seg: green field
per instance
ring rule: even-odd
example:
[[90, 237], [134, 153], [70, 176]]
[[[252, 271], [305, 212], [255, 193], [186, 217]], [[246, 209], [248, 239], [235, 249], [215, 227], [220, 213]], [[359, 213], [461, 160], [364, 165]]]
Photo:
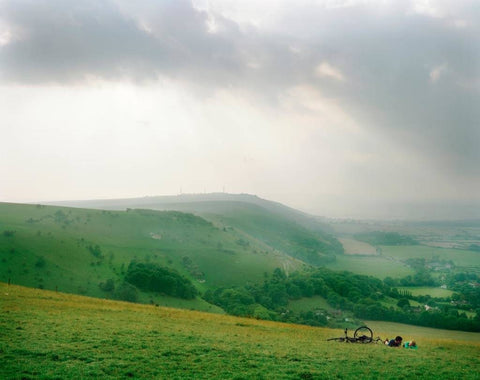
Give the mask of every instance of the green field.
[[358, 274], [369, 275], [382, 279], [389, 276], [396, 278], [412, 275], [414, 271], [405, 265], [395, 261], [387, 257], [377, 256], [349, 255], [338, 255], [335, 262], [326, 265], [329, 269], [336, 270], [344, 270], [353, 272]]
[[340, 238], [339, 240], [342, 244], [345, 250], [345, 254], [364, 255], [376, 255], [377, 252], [375, 247], [367, 243], [351, 238]]
[[0, 284], [1, 303], [0, 326], [0, 379], [103, 378], [107, 379], [128, 378], [213, 379], [289, 379], [380, 378], [384, 379], [417, 378], [478, 379], [480, 334], [451, 332], [394, 324], [371, 323], [375, 334], [384, 337], [398, 335], [415, 337], [419, 345], [419, 350], [392, 349], [380, 344], [359, 345], [325, 341], [329, 337], [342, 335], [342, 331], [245, 319], [205, 313], [96, 299]]
[[455, 266], [462, 267], [480, 267], [480, 253], [466, 250], [450, 249], [418, 245], [413, 246], [382, 246], [382, 253], [384, 256], [388, 256], [403, 260], [413, 258], [420, 258], [431, 259], [436, 258], [447, 261], [451, 260]]
[[443, 289], [439, 287], [398, 287], [397, 289], [402, 291], [404, 290], [409, 292], [414, 296], [429, 295], [432, 297], [437, 297], [442, 298], [451, 297], [453, 293], [453, 291], [447, 289]]

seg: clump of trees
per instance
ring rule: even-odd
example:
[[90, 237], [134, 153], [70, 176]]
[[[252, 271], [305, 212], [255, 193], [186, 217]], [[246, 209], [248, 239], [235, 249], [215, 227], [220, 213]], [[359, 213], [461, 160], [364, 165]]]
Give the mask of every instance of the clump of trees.
[[[313, 311], [295, 314], [287, 308], [289, 301], [305, 297], [310, 297], [317, 295], [324, 297], [334, 307], [353, 310], [354, 303], [368, 297], [380, 298], [389, 292], [389, 288], [380, 280], [370, 277], [358, 275], [347, 272], [336, 272], [323, 268], [318, 268], [306, 273], [294, 273], [288, 277], [278, 267], [271, 277], [267, 279], [261, 284], [230, 288], [219, 288], [213, 291], [207, 291], [204, 296], [206, 300], [219, 306], [229, 313], [235, 315], [277, 320], [316, 325], [327, 325], [327, 317], [319, 311]], [[262, 314], [257, 313], [261, 310]]]
[[125, 277], [125, 281], [137, 287], [142, 290], [147, 291], [157, 292], [175, 297], [186, 299], [194, 299], [198, 292], [190, 280], [180, 274], [175, 270], [152, 263], [144, 263], [133, 261], [129, 265]]
[[138, 298], [138, 291], [136, 287], [131, 284], [127, 282], [123, 282], [115, 291], [114, 295], [116, 299], [117, 299], [130, 302], [137, 302]]
[[[228, 314], [314, 325], [327, 325], [327, 314], [321, 310], [313, 310], [301, 313], [295, 313], [288, 309], [288, 305], [291, 300], [318, 295], [326, 299], [329, 305], [334, 309], [361, 319], [383, 320], [424, 326], [469, 331], [480, 331], [480, 314], [475, 318], [468, 318], [465, 313], [457, 311], [455, 305], [433, 308], [427, 311], [420, 307], [411, 307], [409, 299], [416, 299], [420, 302], [428, 302], [405, 292], [395, 289], [396, 282], [391, 279], [382, 280], [368, 276], [357, 275], [349, 272], [337, 272], [322, 268], [317, 268], [305, 273], [294, 273], [287, 277], [284, 272], [277, 268], [271, 277], [266, 279], [262, 284], [251, 284], [240, 287], [220, 288], [205, 293], [204, 297], [207, 301], [222, 307]], [[465, 292], [471, 307], [478, 305], [478, 289], [469, 285], [469, 292]], [[414, 285], [418, 285], [414, 280], [424, 284], [425, 280], [423, 272], [417, 276], [407, 277], [405, 281], [399, 280], [399, 285], [409, 280]], [[397, 307], [387, 306], [381, 301], [387, 298], [395, 298]], [[427, 300], [432, 305], [434, 300]]]

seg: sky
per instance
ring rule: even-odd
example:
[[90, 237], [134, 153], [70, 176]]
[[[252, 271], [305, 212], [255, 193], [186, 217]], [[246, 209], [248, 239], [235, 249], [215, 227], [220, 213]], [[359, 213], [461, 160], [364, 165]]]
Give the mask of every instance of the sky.
[[15, 202], [118, 198], [210, 192], [249, 193], [318, 215], [343, 218], [436, 219], [480, 218], [480, 1], [411, 0], [385, 1], [333, 0], [266, 1], [202, 0], [0, 0], [0, 201]]

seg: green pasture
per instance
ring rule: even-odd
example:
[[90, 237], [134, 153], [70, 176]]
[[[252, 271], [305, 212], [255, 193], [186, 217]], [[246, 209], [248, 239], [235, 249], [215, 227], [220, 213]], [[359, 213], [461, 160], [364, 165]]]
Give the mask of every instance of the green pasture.
[[376, 248], [370, 244], [351, 238], [340, 238], [339, 240], [342, 244], [345, 250], [345, 254], [375, 255], [377, 254]]
[[389, 257], [375, 256], [351, 255], [337, 255], [335, 262], [327, 264], [326, 267], [333, 270], [341, 270], [350, 271], [354, 273], [365, 275], [370, 275], [382, 279], [386, 277], [398, 278], [413, 274], [415, 272], [405, 265], [388, 258]]
[[480, 267], [480, 253], [472, 251], [465, 250], [441, 248], [421, 245], [416, 245], [414, 246], [383, 246], [381, 247], [383, 255], [392, 257], [400, 260], [404, 260], [412, 258], [420, 258], [431, 259], [436, 258], [447, 261], [451, 260], [456, 266], [463, 267]]
[[[392, 307], [395, 309], [399, 309], [399, 307], [397, 305], [399, 300], [389, 297], [385, 297], [379, 302], [383, 305], [389, 308]], [[414, 307], [423, 306], [419, 302], [409, 299], [410, 306]]]
[[389, 348], [382, 344], [350, 344], [326, 341], [330, 337], [343, 335], [343, 331], [238, 318], [205, 313], [97, 299], [0, 284], [0, 379], [100, 378], [105, 379], [131, 378], [154, 379], [337, 379], [363, 378], [368, 379], [404, 379], [411, 378], [478, 379], [480, 340], [479, 334], [434, 330], [404, 325], [369, 322], [375, 334], [384, 337], [397, 335], [416, 338], [419, 350]]
[[397, 289], [400, 291], [406, 291], [410, 292], [413, 296], [430, 295], [430, 296], [436, 298], [434, 297], [443, 298], [450, 297], [454, 292], [450, 290], [441, 288], [439, 287], [398, 287]]

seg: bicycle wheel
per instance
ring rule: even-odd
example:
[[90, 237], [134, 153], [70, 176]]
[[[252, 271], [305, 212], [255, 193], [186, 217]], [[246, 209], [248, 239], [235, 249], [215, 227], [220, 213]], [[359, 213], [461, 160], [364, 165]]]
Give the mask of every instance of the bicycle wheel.
[[372, 342], [373, 338], [373, 333], [371, 329], [366, 326], [362, 326], [358, 328], [357, 328], [354, 333], [354, 337], [357, 342], [365, 343], [369, 343]]

